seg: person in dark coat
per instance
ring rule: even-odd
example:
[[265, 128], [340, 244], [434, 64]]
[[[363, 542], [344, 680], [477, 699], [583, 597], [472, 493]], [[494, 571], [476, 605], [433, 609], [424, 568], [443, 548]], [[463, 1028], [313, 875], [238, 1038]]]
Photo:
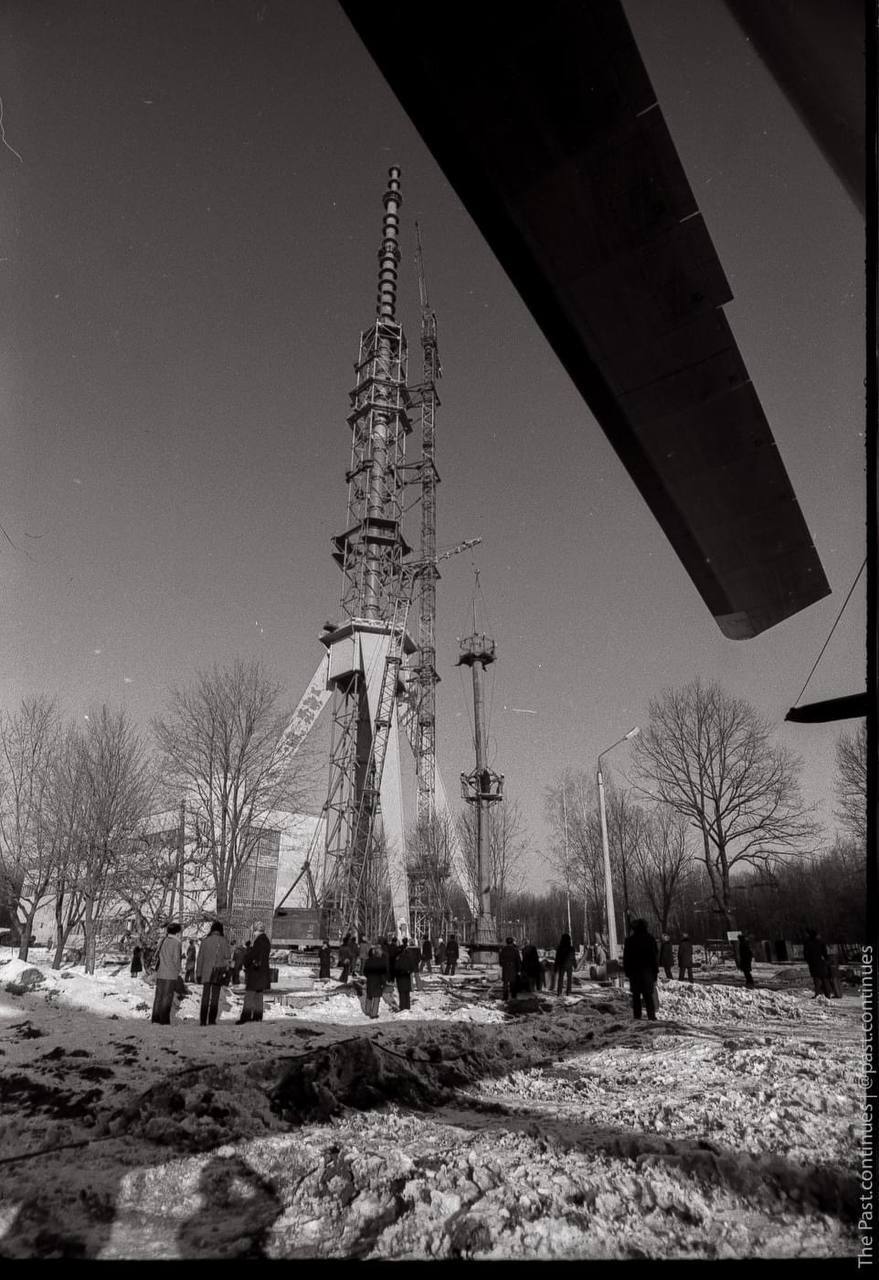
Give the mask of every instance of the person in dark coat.
[[522, 973], [528, 984], [529, 991], [542, 990], [543, 980], [543, 971], [538, 950], [529, 940], [525, 940], [522, 950]]
[[421, 952], [416, 939], [412, 939], [408, 941], [407, 950], [411, 951], [410, 962], [411, 967], [410, 970], [415, 989], [419, 991], [423, 990], [423, 982], [420, 970], [421, 966]]
[[434, 956], [439, 972], [444, 972], [444, 968], [446, 956], [446, 946], [443, 939], [439, 938], [436, 943], [434, 951]]
[[246, 953], [246, 949], [244, 945], [240, 944], [234, 937], [232, 940], [232, 969], [231, 980], [233, 985], [237, 985], [240, 983], [241, 971], [244, 961]]
[[556, 951], [554, 966], [556, 976], [557, 996], [561, 997], [563, 984], [566, 978], [566, 995], [572, 995], [572, 977], [574, 965], [575, 955], [571, 937], [569, 933], [563, 933]]
[[661, 938], [661, 944], [659, 952], [659, 964], [663, 967], [667, 979], [671, 980], [673, 976], [672, 970], [673, 960], [673, 947], [668, 933], [662, 933]]
[[339, 950], [339, 961], [341, 965], [341, 969], [339, 980], [342, 984], [347, 984], [356, 954], [356, 946], [353, 945], [351, 934], [346, 934]]
[[454, 976], [459, 955], [459, 946], [456, 934], [451, 934], [446, 945], [445, 956], [445, 961], [444, 974]]
[[508, 1001], [517, 981], [522, 965], [521, 956], [512, 936], [508, 936], [504, 945], [498, 951], [498, 961], [501, 969], [502, 987], [502, 1000]]
[[134, 946], [130, 969], [131, 976], [135, 976], [143, 971], [143, 967], [141, 946]]
[[185, 982], [195, 982], [196, 978], [196, 948], [193, 940], [190, 940], [186, 953], [186, 957], [184, 979]]
[[242, 1013], [237, 1025], [252, 1021], [262, 1021], [263, 1015], [264, 992], [270, 988], [270, 942], [260, 921], [254, 925], [256, 935], [249, 956], [244, 960], [246, 988]]
[[194, 973], [195, 979], [203, 985], [200, 1013], [200, 1025], [216, 1025], [220, 997], [222, 988], [229, 980], [231, 961], [231, 950], [224, 936], [223, 924], [219, 921], [214, 921], [200, 947]]
[[410, 947], [408, 938], [403, 938], [399, 948], [392, 948], [391, 952], [394, 978], [397, 986], [399, 1001], [399, 1007], [401, 1011], [410, 1009], [411, 983], [412, 966], [417, 963], [417, 948]]
[[166, 935], [159, 944], [153, 961], [156, 972], [156, 986], [151, 1021], [163, 1025], [170, 1025], [171, 1011], [176, 987], [180, 977], [181, 954], [182, 948], [180, 936], [181, 929], [179, 923], [171, 922], [166, 925]]
[[678, 973], [679, 981], [683, 981], [686, 970], [689, 983], [693, 984], [693, 946], [688, 934], [684, 933], [678, 945]]
[[739, 942], [739, 963], [745, 978], [746, 987], [754, 987], [755, 985], [751, 970], [753, 959], [753, 951], [747, 934], [743, 931], [740, 935]]
[[328, 939], [324, 939], [318, 952], [319, 968], [319, 972], [318, 976], [319, 980], [329, 980], [331, 977], [331, 971], [332, 953]]
[[364, 963], [364, 973], [366, 980], [366, 987], [364, 1001], [364, 1013], [371, 1018], [377, 1018], [381, 999], [388, 976], [387, 957], [378, 946], [372, 946]]
[[808, 929], [803, 949], [804, 958], [807, 962], [814, 986], [814, 998], [822, 994], [828, 997], [832, 995], [828, 949], [826, 944], [815, 929]]
[[421, 952], [420, 969], [430, 974], [432, 973], [433, 945], [429, 937], [425, 936], [422, 941]]
[[634, 920], [632, 933], [627, 937], [624, 945], [623, 968], [630, 984], [634, 1018], [640, 1021], [642, 1013], [642, 999], [646, 1006], [648, 1020], [656, 1020], [655, 988], [659, 968], [657, 942], [649, 932], [646, 920], [640, 919]]

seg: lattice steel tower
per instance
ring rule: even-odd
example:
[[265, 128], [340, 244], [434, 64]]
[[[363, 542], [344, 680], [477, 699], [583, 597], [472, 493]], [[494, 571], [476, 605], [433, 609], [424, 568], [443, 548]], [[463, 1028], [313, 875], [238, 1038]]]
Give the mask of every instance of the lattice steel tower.
[[349, 422], [352, 434], [346, 531], [334, 539], [334, 556], [343, 573], [341, 606], [346, 622], [323, 636], [329, 655], [328, 683], [333, 692], [333, 724], [328, 795], [324, 884], [344, 926], [373, 933], [385, 925], [378, 917], [384, 861], [376, 858], [376, 821], [380, 810], [394, 809], [396, 831], [383, 830], [385, 839], [401, 846], [391, 854], [390, 888], [396, 922], [410, 919], [403, 858], [402, 796], [388, 796], [388, 786], [400, 789], [398, 763], [385, 778], [384, 766], [388, 748], [397, 753], [396, 712], [400, 669], [404, 653], [415, 650], [405, 631], [407, 609], [403, 581], [403, 563], [408, 551], [401, 528], [405, 479], [405, 442], [410, 431], [406, 339], [396, 316], [400, 190], [400, 169], [390, 169], [379, 258], [376, 322], [361, 335]]

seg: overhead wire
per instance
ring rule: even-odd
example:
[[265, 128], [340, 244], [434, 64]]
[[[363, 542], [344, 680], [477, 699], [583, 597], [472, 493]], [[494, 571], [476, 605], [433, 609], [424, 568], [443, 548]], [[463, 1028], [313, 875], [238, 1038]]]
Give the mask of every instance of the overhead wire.
[[851, 596], [866, 566], [867, 561], [865, 557], [845, 598], [837, 616], [800, 692], [793, 705], [796, 706], [805, 691], [824, 653], [827, 648]]

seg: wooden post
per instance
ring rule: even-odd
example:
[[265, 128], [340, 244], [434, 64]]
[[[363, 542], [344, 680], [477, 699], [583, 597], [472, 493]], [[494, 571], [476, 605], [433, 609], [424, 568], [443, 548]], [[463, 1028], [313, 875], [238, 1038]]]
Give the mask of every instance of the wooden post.
[[184, 864], [185, 842], [185, 800], [181, 800], [179, 813], [178, 836], [178, 919], [182, 934], [184, 926]]

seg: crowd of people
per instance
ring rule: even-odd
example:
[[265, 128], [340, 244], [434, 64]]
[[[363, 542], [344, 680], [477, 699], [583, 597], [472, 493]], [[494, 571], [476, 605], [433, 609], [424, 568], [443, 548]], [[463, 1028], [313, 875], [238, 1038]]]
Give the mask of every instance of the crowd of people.
[[[234, 938], [226, 940], [222, 922], [214, 921], [198, 948], [191, 939], [184, 954], [179, 923], [168, 922], [164, 938], [152, 954], [135, 945], [131, 963], [132, 976], [149, 967], [156, 975], [152, 1022], [170, 1024], [174, 997], [186, 992], [186, 983], [201, 984], [200, 1024], [205, 1027], [217, 1023], [222, 987], [239, 984], [243, 971], [245, 987], [243, 1006], [238, 1024], [262, 1021], [264, 994], [271, 987], [270, 941], [262, 922], [254, 925], [254, 937], [241, 944]], [[363, 978], [361, 996], [365, 1015], [377, 1019], [380, 1002], [388, 987], [396, 987], [399, 1011], [410, 1010], [412, 989], [423, 990], [422, 974], [437, 972], [453, 977], [461, 954], [456, 934], [436, 940], [380, 937], [374, 941], [348, 933], [337, 948], [338, 981], [346, 985], [352, 976]], [[559, 998], [571, 994], [577, 952], [569, 933], [562, 934], [551, 965], [542, 960], [537, 947], [527, 938], [520, 947], [511, 935], [498, 950], [502, 1002], [524, 992], [542, 992], [549, 980]], [[644, 919], [634, 919], [624, 943], [622, 969], [629, 983], [634, 1019], [657, 1020], [659, 973], [664, 970], [666, 980], [672, 980], [676, 948], [667, 932], [657, 942]], [[810, 928], [803, 950], [817, 997], [841, 998], [839, 976], [825, 942]], [[753, 989], [753, 949], [746, 931], [738, 934], [734, 955], [748, 987]], [[685, 932], [677, 943], [678, 980], [693, 983], [693, 943]], [[332, 979], [333, 950], [328, 939], [323, 940], [317, 954], [319, 981]]]
[[[226, 940], [223, 923], [215, 920], [197, 950], [194, 941], [190, 941], [184, 959], [180, 924], [169, 921], [164, 936], [149, 960], [156, 980], [151, 1021], [165, 1026], [170, 1023], [174, 997], [185, 993], [187, 982], [201, 984], [200, 1023], [203, 1027], [217, 1023], [222, 988], [239, 981], [242, 969], [245, 976], [245, 994], [239, 1024], [262, 1021], [264, 992], [270, 988], [270, 940], [261, 921], [254, 924], [254, 938], [241, 946], [235, 938]], [[142, 972], [144, 967], [142, 947], [135, 946], [131, 964], [132, 975]]]

